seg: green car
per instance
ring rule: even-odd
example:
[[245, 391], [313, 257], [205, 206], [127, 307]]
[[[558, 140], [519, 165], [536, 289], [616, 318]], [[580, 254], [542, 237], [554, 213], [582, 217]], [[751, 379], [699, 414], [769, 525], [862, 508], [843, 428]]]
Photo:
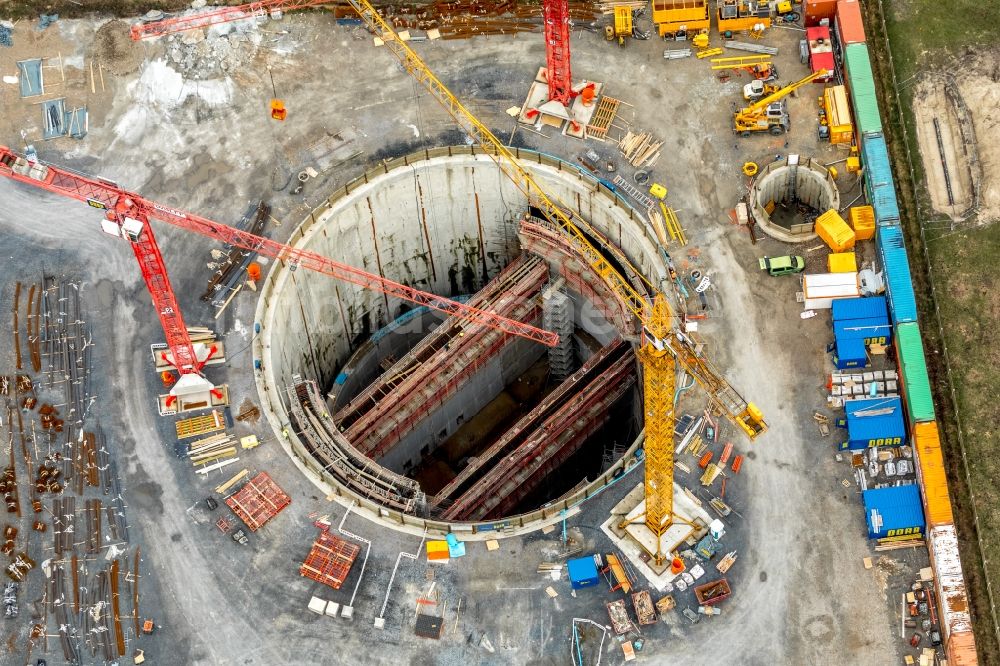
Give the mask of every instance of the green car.
[[802, 272], [805, 264], [803, 257], [799, 256], [786, 255], [779, 257], [764, 257], [759, 260], [759, 265], [762, 270], [767, 270], [770, 275], [775, 276]]

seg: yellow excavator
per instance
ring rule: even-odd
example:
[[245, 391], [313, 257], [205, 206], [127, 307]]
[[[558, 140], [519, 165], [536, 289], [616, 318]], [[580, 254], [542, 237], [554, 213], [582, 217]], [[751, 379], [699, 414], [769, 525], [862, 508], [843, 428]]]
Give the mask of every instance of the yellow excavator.
[[827, 70], [821, 69], [798, 81], [776, 91], [734, 114], [734, 131], [742, 137], [748, 137], [756, 132], [767, 131], [773, 135], [780, 135], [786, 133], [790, 128], [790, 119], [786, 102], [783, 98], [797, 89], [827, 75]]

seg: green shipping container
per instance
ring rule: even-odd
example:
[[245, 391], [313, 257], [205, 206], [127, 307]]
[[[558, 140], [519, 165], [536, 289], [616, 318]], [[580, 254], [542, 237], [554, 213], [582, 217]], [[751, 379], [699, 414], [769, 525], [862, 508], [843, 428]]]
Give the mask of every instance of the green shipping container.
[[847, 46], [844, 57], [849, 96], [858, 134], [877, 134], [882, 132], [882, 125], [878, 105], [875, 86], [868, 49], [865, 44], [852, 44]]
[[909, 420], [911, 424], [934, 421], [935, 417], [933, 399], [928, 375], [921, 334], [917, 322], [897, 324], [895, 341]]

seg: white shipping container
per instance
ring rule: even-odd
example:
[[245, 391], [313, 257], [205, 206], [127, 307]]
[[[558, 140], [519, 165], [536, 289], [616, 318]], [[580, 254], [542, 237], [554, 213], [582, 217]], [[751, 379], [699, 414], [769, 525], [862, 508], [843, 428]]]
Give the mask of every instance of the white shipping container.
[[856, 272], [849, 273], [832, 273], [808, 274], [803, 276], [802, 281], [804, 304], [804, 309], [831, 309], [833, 300], [844, 298], [855, 298], [861, 295]]
[[944, 525], [930, 529], [930, 552], [935, 574], [935, 586], [937, 593], [942, 630], [945, 640], [954, 632], [971, 632], [972, 628], [965, 585], [958, 547], [956, 531], [953, 525]]

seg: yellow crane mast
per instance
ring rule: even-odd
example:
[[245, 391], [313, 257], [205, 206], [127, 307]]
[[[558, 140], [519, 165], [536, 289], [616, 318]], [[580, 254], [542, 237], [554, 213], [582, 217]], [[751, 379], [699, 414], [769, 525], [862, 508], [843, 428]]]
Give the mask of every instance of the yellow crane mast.
[[[643, 327], [644, 340], [639, 353], [644, 375], [645, 456], [646, 525], [659, 537], [665, 532], [673, 517], [674, 388], [678, 364], [706, 389], [714, 406], [735, 423], [752, 439], [767, 430], [762, 416], [753, 404], [745, 401], [672, 324], [673, 317], [665, 296], [655, 289], [651, 305], [592, 243], [580, 226], [590, 231], [594, 238], [601, 237], [556, 197], [545, 192], [508, 148], [452, 94], [367, 0], [348, 0], [370, 31], [380, 38], [409, 74], [424, 86], [465, 132], [478, 143], [497, 165], [549, 222], [566, 234], [572, 246], [587, 262]], [[645, 280], [618, 248], [609, 243], [603, 246], [630, 274]], [[652, 554], [660, 564], [665, 556], [658, 550]]]

